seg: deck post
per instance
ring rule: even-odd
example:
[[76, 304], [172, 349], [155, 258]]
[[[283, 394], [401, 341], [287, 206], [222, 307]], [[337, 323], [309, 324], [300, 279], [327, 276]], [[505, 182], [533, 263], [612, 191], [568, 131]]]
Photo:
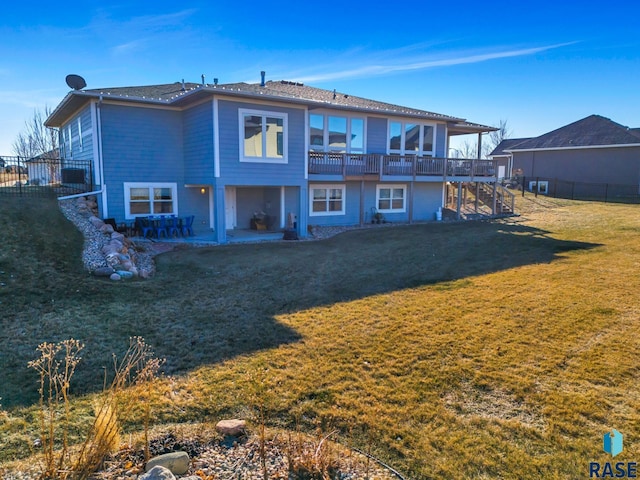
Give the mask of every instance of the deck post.
[[360, 205], [359, 224], [361, 227], [364, 225], [365, 205], [364, 197], [365, 193], [365, 184], [364, 180], [361, 180], [360, 185]]
[[215, 185], [214, 190], [214, 224], [215, 238], [217, 243], [222, 244], [227, 243], [225, 219], [225, 185]]
[[494, 181], [493, 184], [493, 189], [492, 208], [492, 214], [495, 215], [496, 215], [497, 199], [497, 182]]
[[457, 213], [456, 217], [459, 221], [461, 217], [461, 210], [462, 190], [462, 182], [458, 182], [457, 207]]
[[409, 208], [408, 212], [409, 220], [408, 218], [409, 224], [413, 224], [413, 194], [414, 196], [413, 190], [413, 186], [414, 182], [409, 182], [408, 186], [409, 192], [408, 198], [409, 202]]
[[475, 212], [478, 213], [479, 199], [480, 183], [476, 181], [475, 203]]

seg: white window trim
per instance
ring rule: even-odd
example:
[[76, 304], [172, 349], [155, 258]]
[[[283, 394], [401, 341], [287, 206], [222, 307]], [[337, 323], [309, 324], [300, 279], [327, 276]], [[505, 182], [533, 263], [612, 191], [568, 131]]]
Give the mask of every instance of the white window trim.
[[[247, 109], [238, 109], [239, 125], [239, 134], [240, 162], [257, 163], [265, 163], [288, 164], [288, 113], [259, 110]], [[283, 119], [283, 158], [266, 157], [266, 145], [263, 144], [263, 157], [245, 156], [244, 147], [244, 134], [245, 130], [244, 119], [245, 115], [261, 116], [264, 120], [266, 117]], [[263, 135], [263, 142], [266, 142], [266, 135]]]
[[[309, 186], [309, 216], [342, 216], [346, 214], [346, 184], [313, 184]], [[338, 189], [342, 190], [342, 209], [339, 211], [333, 211], [313, 212], [313, 194], [315, 189], [321, 189], [325, 190], [334, 189]], [[329, 201], [327, 198], [327, 202]]]
[[63, 132], [65, 151], [65, 157], [68, 158], [73, 158], [73, 149], [71, 131], [71, 124], [69, 124], [64, 128]]
[[83, 153], [84, 145], [84, 141], [82, 133], [82, 125], [81, 118], [78, 118], [77, 121], [78, 136], [79, 146], [79, 151]]
[[[336, 117], [345, 118], [347, 121], [347, 130], [346, 134], [347, 144], [345, 148], [346, 153], [363, 154], [366, 152], [367, 140], [367, 118], [362, 116], [341, 115], [329, 112], [315, 111], [309, 112], [308, 123], [310, 124], [310, 115], [317, 115], [323, 117], [323, 142], [322, 149], [317, 148], [318, 146], [309, 145], [314, 151], [331, 152], [339, 152], [343, 150], [338, 147], [329, 147], [329, 117]], [[363, 145], [362, 149], [352, 149], [351, 144], [352, 120], [356, 119], [363, 121]], [[311, 135], [310, 126], [307, 128], [307, 142]]]
[[[406, 212], [407, 196], [407, 184], [376, 184], [376, 208], [378, 212], [385, 213], [402, 213]], [[392, 209], [394, 208], [386, 209], [379, 209], [380, 193], [380, 189], [395, 189], [403, 189], [403, 205], [401, 209]]]
[[[387, 155], [401, 155], [428, 156], [435, 157], [434, 153], [436, 150], [436, 134], [437, 124], [425, 122], [416, 122], [390, 119], [387, 123]], [[419, 144], [420, 150], [407, 152], [405, 150], [406, 123], [420, 126], [419, 137]], [[400, 149], [390, 149], [391, 131], [391, 123], [400, 123], [401, 127], [401, 134]], [[422, 150], [424, 143], [424, 127], [432, 127], [432, 150], [428, 151]]]
[[177, 183], [166, 183], [158, 182], [160, 183], [137, 182], [124, 182], [124, 183], [125, 219], [131, 220], [140, 217], [147, 217], [151, 215], [159, 215], [153, 213], [152, 203], [153, 205], [153, 198], [150, 191], [150, 201], [151, 207], [149, 213], [141, 214], [132, 214], [130, 211], [130, 201], [131, 203], [130, 192], [130, 188], [146, 188], [150, 189], [155, 188], [171, 188], [172, 192], [173, 206], [173, 213], [168, 215], [178, 215], [178, 208], [177, 187]]

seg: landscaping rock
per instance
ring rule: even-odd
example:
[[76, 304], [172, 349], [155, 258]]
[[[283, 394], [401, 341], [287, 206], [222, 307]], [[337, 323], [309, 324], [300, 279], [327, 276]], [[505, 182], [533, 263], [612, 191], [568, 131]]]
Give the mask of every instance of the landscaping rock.
[[175, 480], [176, 477], [174, 475], [170, 470], [162, 466], [158, 465], [153, 467], [146, 473], [138, 477], [138, 480]]
[[117, 273], [114, 273], [109, 276], [110, 280], [115, 281], [119, 281], [121, 280], [121, 276]]
[[216, 430], [220, 433], [224, 435], [228, 435], [236, 437], [245, 434], [246, 425], [246, 421], [237, 419], [230, 419], [228, 420], [223, 420], [219, 421], [216, 425]]
[[99, 229], [102, 233], [111, 235], [114, 231], [113, 226], [110, 224], [103, 224]]
[[125, 236], [121, 233], [113, 231], [115, 232], [111, 233], [111, 238], [112, 240], [116, 240], [124, 244], [125, 242]]
[[109, 277], [114, 273], [115, 273], [114, 269], [110, 267], [100, 267], [96, 269], [93, 272], [94, 275], [100, 277]]
[[145, 471], [150, 472], [155, 467], [160, 466], [165, 468], [175, 475], [183, 475], [188, 471], [190, 460], [189, 455], [185, 452], [173, 452], [155, 457], [148, 461], [145, 467]]
[[100, 229], [104, 224], [104, 222], [102, 220], [95, 216], [90, 216], [88, 219], [89, 221], [95, 228]]
[[128, 279], [133, 278], [134, 274], [132, 272], [124, 270], [117, 270], [116, 273], [118, 275], [122, 278], [120, 279]]

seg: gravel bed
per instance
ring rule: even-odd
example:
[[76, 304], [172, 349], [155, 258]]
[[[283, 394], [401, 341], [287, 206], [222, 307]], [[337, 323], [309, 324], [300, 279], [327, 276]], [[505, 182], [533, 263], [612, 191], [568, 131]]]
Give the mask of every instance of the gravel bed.
[[[101, 232], [89, 221], [89, 216], [93, 213], [79, 209], [77, 201], [73, 199], [59, 201], [59, 206], [64, 216], [76, 226], [83, 235], [84, 241], [82, 256], [83, 265], [87, 271], [92, 272], [99, 268], [108, 266], [105, 256], [102, 252], [102, 248], [109, 242], [109, 237]], [[137, 244], [128, 239], [133, 247], [133, 252], [135, 255], [135, 264], [140, 272], [147, 272], [151, 276], [155, 271], [155, 264], [152, 257], [156, 254], [150, 243], [146, 244]]]
[[[150, 449], [152, 457], [173, 451], [186, 451], [191, 459], [189, 471], [175, 478], [197, 477], [202, 480], [264, 480], [260, 438], [255, 435], [235, 441], [214, 439], [208, 441], [198, 440], [183, 440], [175, 443], [175, 436], [169, 435], [151, 440]], [[308, 464], [318, 451], [318, 441], [309, 437], [301, 441], [297, 433], [292, 436], [295, 440], [293, 450], [290, 444], [290, 436], [285, 432], [266, 439], [264, 443], [264, 467], [267, 471], [267, 478], [281, 480], [322, 478], [318, 476], [309, 476], [309, 470], [298, 470], [298, 476], [290, 473], [290, 455], [294, 460], [296, 465]], [[357, 480], [361, 479], [380, 480], [403, 480], [402, 476], [390, 468], [361, 453], [354, 451], [335, 443], [327, 441], [323, 446], [329, 449], [329, 456], [319, 455], [326, 460], [332, 458], [331, 464], [337, 468], [330, 470], [332, 480]], [[90, 480], [137, 480], [144, 472], [144, 457], [141, 449], [135, 449], [125, 446], [104, 461], [103, 468], [91, 476]], [[0, 477], [4, 480], [37, 480], [40, 475], [39, 467], [34, 462], [26, 469], [19, 471], [12, 470], [0, 471]], [[161, 448], [168, 443], [170, 448]]]

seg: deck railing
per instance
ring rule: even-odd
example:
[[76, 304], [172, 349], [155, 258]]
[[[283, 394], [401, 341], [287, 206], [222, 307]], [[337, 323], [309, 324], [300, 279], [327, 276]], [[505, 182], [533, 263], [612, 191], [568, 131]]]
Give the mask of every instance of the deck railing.
[[381, 175], [392, 176], [437, 176], [441, 177], [464, 176], [474, 176], [491, 177], [495, 176], [496, 168], [495, 161], [479, 159], [464, 159], [425, 157], [409, 155], [358, 154], [335, 152], [320, 152], [310, 151], [309, 156], [309, 174], [317, 174], [351, 176]]

